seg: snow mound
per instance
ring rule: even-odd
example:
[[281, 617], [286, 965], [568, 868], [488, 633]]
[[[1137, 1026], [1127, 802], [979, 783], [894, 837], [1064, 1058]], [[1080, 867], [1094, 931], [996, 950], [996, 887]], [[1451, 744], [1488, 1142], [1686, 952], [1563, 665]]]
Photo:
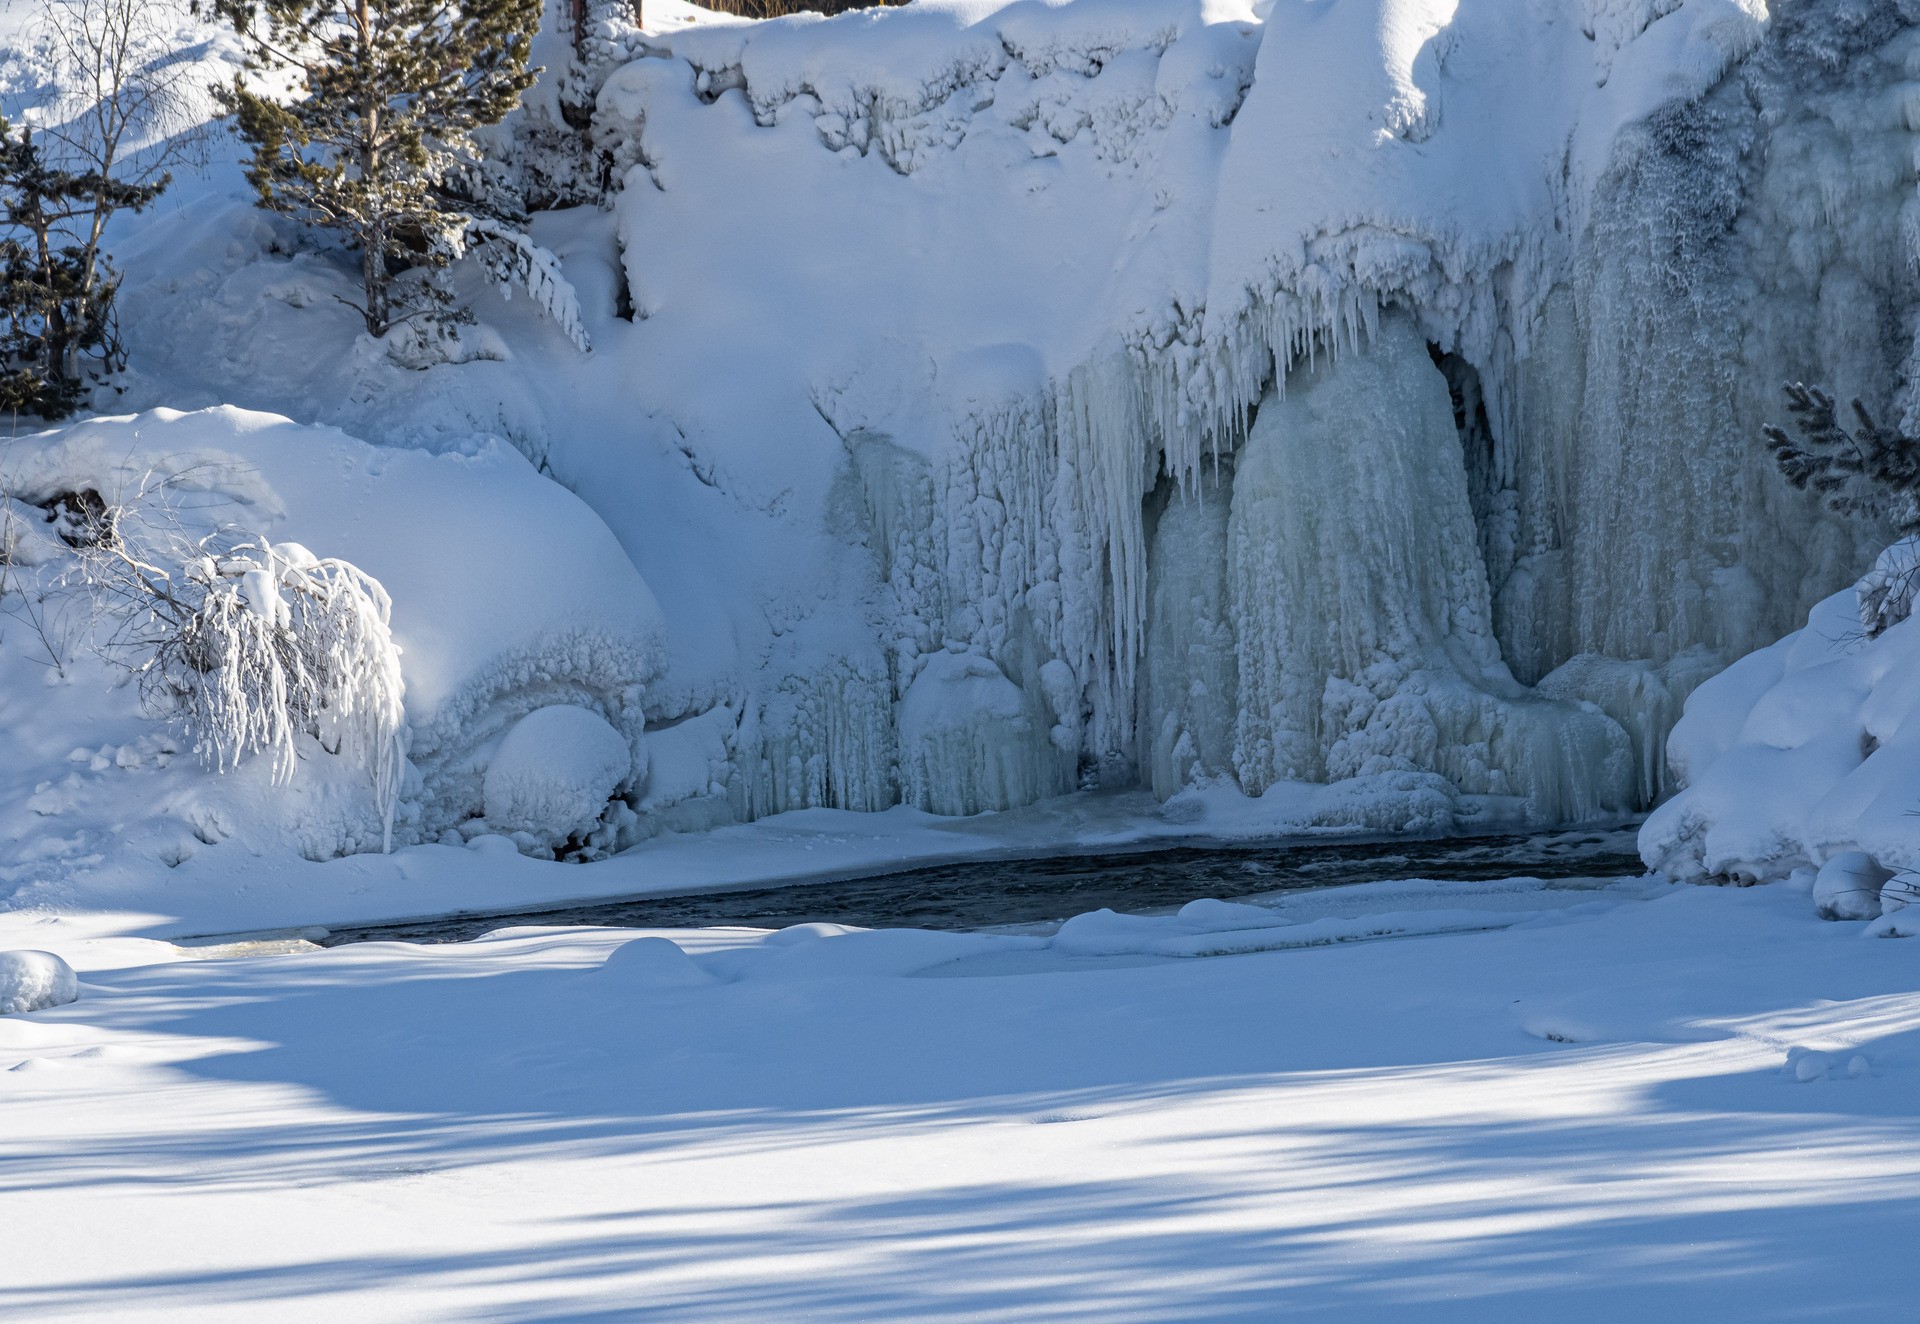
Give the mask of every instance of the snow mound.
[[1883, 886], [1893, 876], [1861, 851], [1843, 851], [1827, 860], [1818, 870], [1812, 893], [1817, 912], [1824, 918], [1838, 920], [1857, 920], [1878, 918], [1882, 909], [1880, 897]]
[[11, 950], [0, 952], [0, 1015], [20, 1014], [71, 1003], [79, 998], [77, 975], [69, 964], [57, 955], [41, 950]]
[[610, 983], [620, 991], [696, 987], [716, 983], [715, 979], [698, 965], [679, 945], [664, 937], [644, 936], [623, 943], [612, 951], [593, 975], [602, 986]]
[[635, 762], [627, 738], [596, 712], [572, 705], [552, 705], [530, 712], [510, 729], [487, 764], [483, 785], [486, 822], [503, 833], [527, 832], [545, 839], [549, 847], [586, 834], [598, 823], [611, 798], [631, 779]]

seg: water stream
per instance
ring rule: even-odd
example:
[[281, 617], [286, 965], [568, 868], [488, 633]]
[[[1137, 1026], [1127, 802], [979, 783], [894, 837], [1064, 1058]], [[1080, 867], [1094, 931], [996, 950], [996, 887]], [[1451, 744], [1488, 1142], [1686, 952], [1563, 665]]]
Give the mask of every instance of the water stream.
[[617, 899], [507, 913], [469, 914], [338, 929], [314, 940], [327, 946], [375, 940], [429, 943], [464, 941], [496, 929], [525, 925], [570, 925], [659, 928], [734, 925], [773, 929], [806, 922], [964, 930], [1045, 924], [1104, 907], [1138, 913], [1172, 909], [1197, 898], [1246, 899], [1268, 894], [1405, 878], [1471, 882], [1519, 876], [1548, 880], [1641, 874], [1633, 827], [1462, 839], [1212, 844], [961, 862], [858, 877], [689, 895]]

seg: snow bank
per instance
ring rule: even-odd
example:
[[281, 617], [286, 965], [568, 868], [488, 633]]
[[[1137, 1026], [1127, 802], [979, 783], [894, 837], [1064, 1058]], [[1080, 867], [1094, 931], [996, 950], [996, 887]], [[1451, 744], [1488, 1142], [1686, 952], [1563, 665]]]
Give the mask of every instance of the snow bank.
[[40, 950], [11, 950], [0, 952], [0, 1016], [26, 1013], [74, 1002], [79, 996], [77, 977], [72, 967], [58, 955]]
[[1779, 879], [1802, 867], [1818, 867], [1815, 903], [1833, 918], [1870, 918], [1880, 913], [1882, 887], [1894, 873], [1920, 868], [1920, 829], [1914, 788], [1920, 784], [1920, 620], [1910, 617], [1869, 639], [1861, 627], [1861, 605], [1880, 585], [1870, 576], [1858, 588], [1833, 595], [1814, 609], [1803, 629], [1742, 659], [1695, 691], [1669, 742], [1670, 763], [1685, 788], [1651, 815], [1641, 833], [1641, 852], [1649, 867], [1675, 878]]
[[[593, 513], [504, 445], [486, 442], [465, 455], [375, 448], [329, 428], [302, 426], [265, 414], [224, 407], [188, 413], [170, 410], [94, 420], [13, 441], [0, 461], [0, 488], [29, 509], [82, 490], [133, 503], [151, 519], [172, 521], [189, 534], [230, 527], [347, 560], [378, 581], [392, 600], [392, 636], [399, 647], [411, 763], [397, 836], [401, 841], [430, 838], [482, 812], [482, 777], [493, 748], [514, 724], [533, 710], [564, 703], [583, 708], [617, 732], [630, 768], [643, 736], [645, 687], [662, 666], [663, 626], [647, 587]], [[29, 731], [14, 731], [22, 773], [65, 760], [80, 722], [75, 705], [104, 704], [83, 648], [72, 650], [73, 689]], [[339, 802], [313, 811], [333, 822], [293, 834], [299, 849], [317, 858], [368, 845], [355, 796], [330, 780], [329, 759], [315, 746], [303, 762]], [[279, 814], [270, 801], [206, 812], [224, 821], [200, 823], [203, 838], [242, 834], [265, 846], [303, 812], [294, 793]], [[55, 818], [75, 811], [90, 792], [78, 782], [66, 798], [43, 796], [35, 814]]]

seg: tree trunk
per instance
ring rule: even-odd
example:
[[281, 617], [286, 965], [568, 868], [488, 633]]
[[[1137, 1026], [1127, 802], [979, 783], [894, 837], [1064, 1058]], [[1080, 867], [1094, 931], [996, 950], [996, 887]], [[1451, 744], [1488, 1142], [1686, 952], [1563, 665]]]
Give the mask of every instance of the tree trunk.
[[375, 338], [383, 337], [389, 329], [388, 278], [383, 230], [376, 225], [363, 238], [363, 261], [364, 317], [368, 333]]
[[381, 210], [383, 204], [378, 189], [383, 164], [379, 148], [383, 109], [374, 93], [375, 36], [374, 19], [367, 0], [358, 0], [353, 15], [360, 67], [361, 115], [359, 150], [360, 184], [366, 195], [368, 222], [360, 234], [363, 250], [364, 319], [369, 334], [379, 339], [389, 330], [389, 280], [385, 239], [386, 219]]

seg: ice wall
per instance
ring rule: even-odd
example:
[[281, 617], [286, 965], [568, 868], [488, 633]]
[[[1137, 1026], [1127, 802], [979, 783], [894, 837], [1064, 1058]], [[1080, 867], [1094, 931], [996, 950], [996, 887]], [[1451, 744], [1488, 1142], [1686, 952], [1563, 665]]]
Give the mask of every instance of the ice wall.
[[[1652, 802], [1671, 789], [1658, 751], [1689, 690], [1725, 660], [1767, 639], [1862, 566], [1878, 532], [1843, 529], [1780, 484], [1756, 438], [1783, 380], [1802, 377], [1912, 411], [1913, 28], [1895, 0], [1549, 0], [1325, 0], [1263, 7], [1162, 0], [990, 4], [924, 0], [904, 10], [731, 25], [655, 38], [601, 88], [593, 134], [622, 181], [617, 204], [638, 341], [696, 387], [722, 362], [747, 397], [690, 389], [666, 405], [715, 465], [766, 468], [795, 495], [788, 510], [865, 559], [802, 629], [776, 628], [736, 742], [736, 804], [749, 814], [819, 803], [977, 811], [1086, 783], [1145, 784], [1162, 795], [1226, 777], [1251, 794], [1285, 781], [1438, 772], [1466, 797], [1511, 798], [1536, 820], [1593, 817]], [[988, 747], [1017, 751], [1014, 767], [990, 769]]]

